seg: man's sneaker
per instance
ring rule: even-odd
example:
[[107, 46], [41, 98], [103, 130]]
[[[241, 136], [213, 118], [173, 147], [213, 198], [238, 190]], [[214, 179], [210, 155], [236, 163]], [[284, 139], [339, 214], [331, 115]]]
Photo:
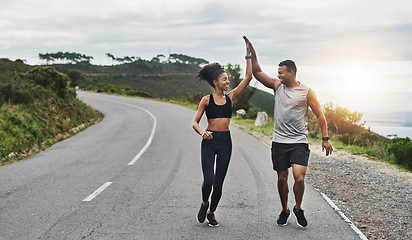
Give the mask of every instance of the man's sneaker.
[[199, 211], [197, 216], [197, 220], [201, 223], [203, 223], [205, 220], [208, 208], [209, 208], [209, 204], [208, 206], [204, 206], [203, 203], [202, 203]]
[[288, 222], [288, 220], [290, 216], [290, 210], [288, 209], [287, 211], [283, 211], [281, 212], [277, 221], [277, 224], [281, 226], [286, 226]]
[[297, 224], [301, 227], [306, 227], [307, 225], [307, 221], [304, 215], [304, 211], [301, 209], [298, 211], [295, 210], [295, 206], [293, 209], [293, 215], [295, 216]]
[[216, 221], [214, 213], [211, 213], [207, 214], [207, 217], [209, 224], [210, 227], [218, 227], [219, 225], [220, 224]]

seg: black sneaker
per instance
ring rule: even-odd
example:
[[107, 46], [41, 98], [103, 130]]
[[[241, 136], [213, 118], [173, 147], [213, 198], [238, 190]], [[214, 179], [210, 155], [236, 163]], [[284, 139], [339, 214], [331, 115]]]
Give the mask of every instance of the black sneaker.
[[277, 224], [281, 226], [286, 226], [288, 222], [288, 220], [290, 216], [290, 211], [288, 208], [288, 211], [283, 211], [281, 212], [277, 221]]
[[210, 227], [218, 227], [219, 225], [220, 224], [216, 221], [214, 213], [211, 213], [207, 214], [207, 217], [209, 224]]
[[203, 203], [202, 203], [199, 211], [197, 216], [197, 220], [201, 223], [203, 223], [205, 220], [208, 208], [210, 207], [208, 206], [204, 206]]
[[307, 221], [304, 215], [304, 211], [301, 209], [298, 211], [295, 210], [295, 206], [293, 209], [293, 215], [295, 216], [297, 224], [301, 227], [306, 227], [307, 225]]

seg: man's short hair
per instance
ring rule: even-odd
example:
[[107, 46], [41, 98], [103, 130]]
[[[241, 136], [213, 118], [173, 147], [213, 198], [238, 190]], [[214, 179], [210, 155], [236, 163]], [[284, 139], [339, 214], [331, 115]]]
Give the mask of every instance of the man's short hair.
[[289, 71], [293, 70], [296, 76], [297, 70], [297, 68], [295, 64], [292, 60], [286, 60], [284, 61], [283, 61], [279, 63], [279, 67], [284, 66], [286, 66], [288, 70]]

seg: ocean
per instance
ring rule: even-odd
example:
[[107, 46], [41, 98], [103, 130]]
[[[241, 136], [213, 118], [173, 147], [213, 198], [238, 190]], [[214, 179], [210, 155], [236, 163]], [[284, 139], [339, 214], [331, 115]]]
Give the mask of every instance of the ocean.
[[[386, 125], [371, 125], [371, 126], [365, 126], [366, 129], [368, 129], [368, 127], [370, 127], [370, 130], [376, 133], [385, 137], [388, 137], [389, 134], [390, 135], [397, 135], [397, 137], [399, 137], [403, 138], [408, 137], [412, 139], [412, 127], [396, 126]], [[389, 137], [389, 138], [393, 138], [391, 137]]]

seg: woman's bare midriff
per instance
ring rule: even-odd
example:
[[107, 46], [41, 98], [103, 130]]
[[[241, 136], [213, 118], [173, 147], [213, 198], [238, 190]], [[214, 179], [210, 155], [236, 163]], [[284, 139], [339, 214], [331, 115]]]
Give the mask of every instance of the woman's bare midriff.
[[229, 131], [230, 118], [217, 118], [215, 119], [208, 119], [208, 125], [207, 130], [212, 131]]

